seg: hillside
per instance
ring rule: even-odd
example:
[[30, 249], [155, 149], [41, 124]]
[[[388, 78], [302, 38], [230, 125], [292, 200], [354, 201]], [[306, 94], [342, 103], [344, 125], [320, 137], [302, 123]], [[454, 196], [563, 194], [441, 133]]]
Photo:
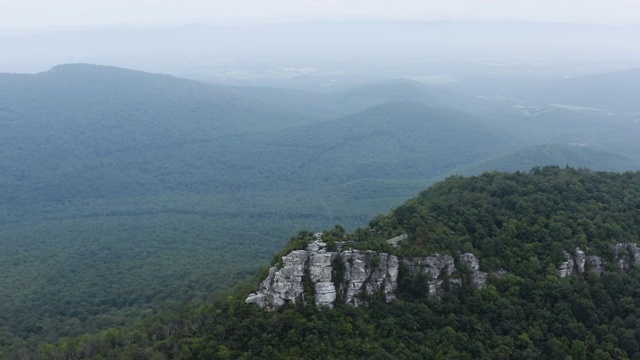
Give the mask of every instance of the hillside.
[[[141, 128], [150, 122], [160, 130], [172, 125], [181, 124], [184, 132], [195, 129], [206, 135], [213, 131], [223, 134], [250, 132], [303, 123], [308, 120], [285, 110], [234, 92], [229, 88], [209, 86], [198, 82], [181, 79], [166, 75], [160, 75], [112, 67], [83, 64], [58, 65], [47, 72], [29, 75], [1, 74], [0, 79], [3, 116], [10, 120], [26, 118], [43, 124], [65, 121], [69, 127], [81, 124], [97, 126], [107, 123], [114, 127], [127, 123], [134, 123]], [[153, 141], [154, 132], [148, 130], [144, 135]], [[101, 122], [90, 122], [86, 119], [100, 118]], [[134, 133], [129, 136], [139, 136], [144, 134]]]
[[[521, 110], [473, 100], [479, 114], [469, 114], [468, 98], [409, 81], [390, 81], [326, 93], [280, 91], [200, 83], [168, 76], [102, 66], [75, 64], [32, 75], [1, 74], [0, 81], [0, 244], [4, 247], [0, 255], [0, 297], [0, 347], [20, 347], [117, 326], [124, 326], [161, 309], [208, 301], [251, 276], [286, 244], [286, 238], [300, 229], [322, 229], [338, 223], [350, 230], [364, 226], [374, 215], [388, 211], [438, 178], [468, 167], [478, 172], [525, 160], [523, 148], [533, 144], [593, 141], [593, 152], [552, 151], [553, 157], [533, 157], [526, 165], [560, 159], [576, 166], [585, 164], [608, 169], [627, 169], [627, 158], [632, 162], [638, 157], [637, 128], [626, 118], [584, 114], [563, 109], [537, 116], [523, 116]], [[579, 125], [598, 124], [595, 131]]]
[[[19, 344], [95, 331], [142, 316], [142, 310], [203, 301], [249, 276], [281, 246], [288, 235], [301, 228], [321, 228], [339, 222], [350, 228], [361, 226], [373, 215], [387, 210], [423, 187], [431, 175], [465, 162], [493, 155], [510, 144], [498, 132], [452, 110], [410, 103], [381, 104], [336, 118], [314, 115], [314, 106], [284, 109], [251, 89], [203, 84], [166, 76], [109, 67], [77, 64], [61, 66], [36, 75], [0, 75], [0, 186], [0, 236], [4, 250], [0, 255], [0, 272], [7, 275], [1, 280], [0, 295], [8, 299], [0, 307], [6, 318], [0, 325], [8, 338], [3, 344]], [[464, 131], [463, 126], [478, 133], [477, 141], [468, 142]], [[449, 157], [433, 157], [447, 149]], [[351, 101], [361, 103], [353, 90]], [[327, 110], [334, 105], [316, 105]], [[366, 91], [361, 97], [371, 99]]]
[[[286, 167], [290, 163], [294, 163], [296, 177], [293, 182], [316, 182], [320, 184], [340, 184], [359, 179], [428, 179], [448, 169], [491, 157], [514, 148], [517, 140], [497, 128], [487, 125], [470, 115], [447, 108], [427, 106], [417, 102], [392, 102], [379, 105], [332, 120], [310, 125], [289, 128], [286, 132], [269, 133], [266, 137], [252, 141], [260, 146], [251, 157], [262, 160], [257, 162], [273, 169], [274, 164], [269, 163], [268, 158], [279, 158]], [[279, 153], [265, 153], [263, 149], [273, 149]]]
[[343, 116], [382, 104], [394, 102], [419, 102], [432, 107], [448, 107], [456, 109], [469, 109], [478, 110], [492, 105], [469, 96], [462, 95], [448, 91], [443, 88], [407, 79], [393, 79], [395, 80], [378, 81], [359, 85], [343, 89], [327, 89], [323, 91], [250, 86], [232, 88], [236, 91], [281, 108], [294, 109], [302, 113], [308, 113], [329, 118]]
[[[118, 357], [193, 359], [226, 358], [419, 358], [452, 359], [489, 358], [500, 359], [519, 358], [636, 359], [640, 349], [637, 333], [640, 311], [640, 279], [637, 240], [640, 236], [639, 217], [640, 172], [610, 173], [545, 166], [526, 172], [508, 173], [491, 172], [475, 177], [452, 177], [431, 187], [388, 214], [371, 219], [369, 227], [347, 234], [339, 226], [320, 235], [329, 247], [345, 241], [343, 254], [355, 251], [374, 250], [363, 268], [376, 269], [393, 256], [401, 260], [394, 300], [376, 292], [359, 297], [361, 307], [337, 302], [333, 308], [311, 306], [312, 298], [280, 307], [273, 311], [262, 311], [254, 304], [243, 303], [248, 290], [238, 290], [237, 295], [217, 304], [195, 308], [180, 315], [167, 313], [147, 319], [133, 329], [111, 329], [94, 336], [63, 340], [59, 345], [43, 345], [35, 352], [23, 351], [26, 359], [62, 358], [71, 354], [77, 358]], [[427, 264], [430, 257], [456, 257], [471, 253], [481, 264], [465, 266], [463, 261], [454, 260], [458, 273], [446, 273], [445, 267], [431, 275], [427, 271], [429, 265], [416, 268], [418, 275], [413, 274], [402, 258], [422, 259]], [[280, 255], [286, 255], [309, 244], [316, 235], [301, 231]], [[353, 264], [334, 262], [331, 279], [348, 279]], [[492, 272], [484, 286], [472, 286], [476, 271]], [[396, 249], [385, 240], [399, 234], [407, 235]], [[303, 289], [313, 294], [313, 278], [302, 278]], [[433, 294], [428, 283], [441, 279], [442, 290]], [[288, 267], [286, 258], [281, 266], [274, 258], [275, 269]]]

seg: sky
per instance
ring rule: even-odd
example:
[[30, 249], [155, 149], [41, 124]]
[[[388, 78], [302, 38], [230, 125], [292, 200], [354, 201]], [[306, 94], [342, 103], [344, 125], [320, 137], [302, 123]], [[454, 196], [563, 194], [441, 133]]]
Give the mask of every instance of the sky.
[[458, 20], [518, 20], [556, 22], [640, 25], [640, 0], [431, 0], [0, 0], [0, 28], [33, 28], [123, 24], [146, 25], [163, 25], [175, 23], [195, 23], [273, 22], [288, 21], [364, 19]]

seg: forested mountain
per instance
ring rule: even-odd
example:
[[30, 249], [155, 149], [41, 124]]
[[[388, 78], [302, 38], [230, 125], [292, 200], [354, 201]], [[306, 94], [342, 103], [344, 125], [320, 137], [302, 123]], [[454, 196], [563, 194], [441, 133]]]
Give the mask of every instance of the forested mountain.
[[[95, 335], [64, 339], [59, 343], [19, 352], [24, 359], [103, 358], [180, 359], [271, 358], [454, 359], [508, 359], [513, 358], [570, 359], [637, 359], [640, 353], [640, 308], [639, 237], [640, 172], [611, 173], [555, 167], [543, 167], [526, 172], [506, 173], [490, 172], [474, 177], [452, 177], [431, 187], [386, 215], [373, 218], [367, 227], [348, 234], [339, 226], [320, 235], [326, 243], [339, 242], [353, 248], [376, 250], [379, 262], [383, 252], [399, 257], [400, 263], [395, 301], [386, 302], [382, 292], [361, 298], [366, 305], [359, 307], [337, 302], [334, 308], [313, 306], [311, 302], [286, 305], [274, 311], [265, 311], [243, 301], [248, 291], [238, 289], [234, 297], [177, 314], [168, 312], [147, 318], [135, 327], [113, 328]], [[472, 254], [480, 260], [480, 271], [490, 272], [487, 285], [480, 288], [471, 286], [473, 268], [466, 268], [456, 260], [455, 266], [462, 270], [455, 280], [447, 276], [446, 268], [439, 269], [443, 284], [442, 292], [432, 293], [427, 283], [435, 279], [426, 274], [414, 275], [403, 263], [405, 257], [451, 256], [455, 258], [464, 253]], [[304, 246], [317, 236], [301, 231], [282, 254]], [[407, 235], [397, 248], [390, 246], [385, 239], [400, 234]], [[340, 267], [335, 262], [331, 279], [344, 276], [345, 263]], [[374, 259], [364, 268], [378, 266]], [[305, 291], [314, 291], [305, 283]]]
[[458, 94], [435, 86], [406, 79], [391, 80], [374, 82], [343, 89], [325, 89], [325, 91], [316, 91], [263, 87], [233, 87], [234, 90], [246, 95], [252, 96], [259, 101], [268, 102], [276, 106], [316, 115], [323, 115], [329, 118], [347, 115], [351, 113], [364, 110], [371, 107], [390, 102], [419, 102], [434, 107], [451, 107], [457, 109], [475, 105], [474, 110], [481, 106], [489, 106], [486, 102], [478, 101], [472, 97]]
[[637, 126], [631, 118], [560, 108], [540, 114], [526, 108], [454, 94], [407, 80], [383, 82], [334, 92], [309, 92], [206, 84], [172, 77], [103, 66], [77, 64], [60, 66], [35, 75], [1, 74], [0, 79], [0, 239], [0, 297], [7, 300], [0, 303], [0, 346], [15, 348], [129, 323], [160, 309], [205, 301], [252, 275], [285, 245], [285, 239], [299, 229], [322, 229], [338, 223], [353, 230], [446, 175], [459, 173], [472, 174], [495, 169], [520, 169], [549, 163], [612, 170], [628, 170], [638, 163]]
[[[292, 159], [299, 167], [292, 182], [300, 181], [305, 184], [316, 182], [334, 184], [339, 184], [358, 179], [428, 179], [460, 164], [467, 164], [496, 155], [515, 147], [516, 139], [510, 138], [500, 129], [487, 125], [467, 114], [444, 108], [429, 107], [417, 102], [391, 102], [369, 108], [337, 119], [310, 125], [292, 128], [267, 137], [266, 141], [254, 141], [266, 148], [282, 149], [280, 154], [263, 154], [265, 166], [272, 167], [267, 158]], [[322, 168], [324, 174], [318, 172]]]

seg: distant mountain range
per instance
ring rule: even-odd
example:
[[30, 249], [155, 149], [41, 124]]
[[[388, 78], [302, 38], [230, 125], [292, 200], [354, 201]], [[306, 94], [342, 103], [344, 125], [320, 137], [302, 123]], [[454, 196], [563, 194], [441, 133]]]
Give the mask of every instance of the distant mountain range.
[[616, 111], [640, 113], [640, 67], [627, 70], [609, 73], [578, 77], [555, 81], [537, 88], [531, 89], [526, 94], [537, 100], [549, 103], [563, 104]]
[[[274, 85], [344, 85], [401, 76], [423, 76], [482, 74], [543, 74], [557, 76], [595, 73], [604, 66], [632, 66], [639, 55], [637, 26], [616, 26], [506, 21], [331, 21], [241, 25], [214, 25], [196, 24], [169, 26], [112, 26], [44, 29], [0, 33], [0, 48], [4, 49], [0, 65], [1, 72], [26, 72], [41, 71], [60, 63], [93, 63], [110, 64], [156, 72], [201, 76], [232, 83]], [[580, 59], [581, 65], [576, 65], [575, 59]]]

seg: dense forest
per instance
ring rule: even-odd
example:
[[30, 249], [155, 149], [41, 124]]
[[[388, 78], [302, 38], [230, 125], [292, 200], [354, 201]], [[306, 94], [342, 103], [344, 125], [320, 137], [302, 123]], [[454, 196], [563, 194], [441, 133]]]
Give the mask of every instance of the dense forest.
[[[463, 285], [450, 288], [442, 296], [429, 296], [424, 279], [400, 272], [398, 299], [389, 304], [374, 294], [363, 308], [338, 303], [335, 308], [307, 306], [286, 306], [274, 312], [261, 311], [257, 306], [243, 301], [254, 285], [250, 283], [237, 287], [227, 298], [179, 311], [166, 310], [147, 315], [135, 325], [119, 326], [93, 334], [65, 338], [54, 344], [41, 344], [36, 348], [19, 350], [14, 354], [24, 359], [185, 359], [278, 358], [447, 359], [640, 359], [640, 273], [636, 262], [620, 269], [614, 246], [618, 243], [637, 243], [640, 236], [640, 172], [615, 173], [556, 167], [536, 167], [530, 171], [510, 173], [490, 172], [474, 177], [454, 176], [436, 184], [387, 214], [373, 218], [367, 227], [346, 234], [340, 225], [324, 233], [327, 240], [355, 241], [356, 246], [389, 252], [399, 256], [423, 256], [438, 253], [454, 255], [469, 251], [479, 257], [485, 271], [504, 269], [507, 275], [490, 277], [487, 288], [477, 289]], [[602, 258], [602, 273], [588, 272], [560, 278], [558, 267], [577, 246]], [[311, 240], [311, 232], [301, 231], [280, 255]], [[397, 248], [390, 247], [384, 239], [401, 233], [409, 236]]]
[[[522, 99], [512, 102], [475, 97], [408, 80], [385, 81], [329, 91], [309, 91], [208, 84], [169, 76], [96, 65], [70, 64], [32, 75], [0, 74], [0, 274], [0, 350], [29, 348], [115, 327], [126, 329], [157, 314], [213, 302], [238, 283], [250, 279], [277, 253], [288, 246], [285, 240], [300, 229], [315, 231], [339, 224], [349, 231], [365, 226], [376, 214], [385, 213], [428, 186], [453, 174], [476, 175], [488, 170], [527, 171], [533, 166], [551, 164], [615, 171], [638, 169], [640, 155], [637, 116], [631, 102], [601, 110], [556, 103], [563, 97]], [[454, 251], [459, 245], [475, 251], [491, 269], [510, 266], [493, 240], [480, 241], [480, 229], [456, 227], [451, 235], [443, 231], [416, 233], [424, 246], [399, 249], [404, 252]], [[366, 242], [373, 247], [384, 236], [413, 231], [423, 223], [388, 223], [379, 216], [370, 226], [379, 227], [380, 239]], [[635, 77], [617, 75], [581, 79], [580, 87], [593, 80], [609, 91], [625, 81], [636, 85]], [[559, 257], [545, 253], [546, 245], [513, 250], [515, 256]], [[531, 199], [518, 206], [522, 212], [546, 207]], [[527, 226], [540, 226], [533, 217], [511, 229], [517, 233]], [[577, 238], [571, 238], [572, 246], [584, 246]], [[492, 228], [486, 227], [487, 236], [494, 236]], [[583, 216], [568, 211], [565, 217]]]

